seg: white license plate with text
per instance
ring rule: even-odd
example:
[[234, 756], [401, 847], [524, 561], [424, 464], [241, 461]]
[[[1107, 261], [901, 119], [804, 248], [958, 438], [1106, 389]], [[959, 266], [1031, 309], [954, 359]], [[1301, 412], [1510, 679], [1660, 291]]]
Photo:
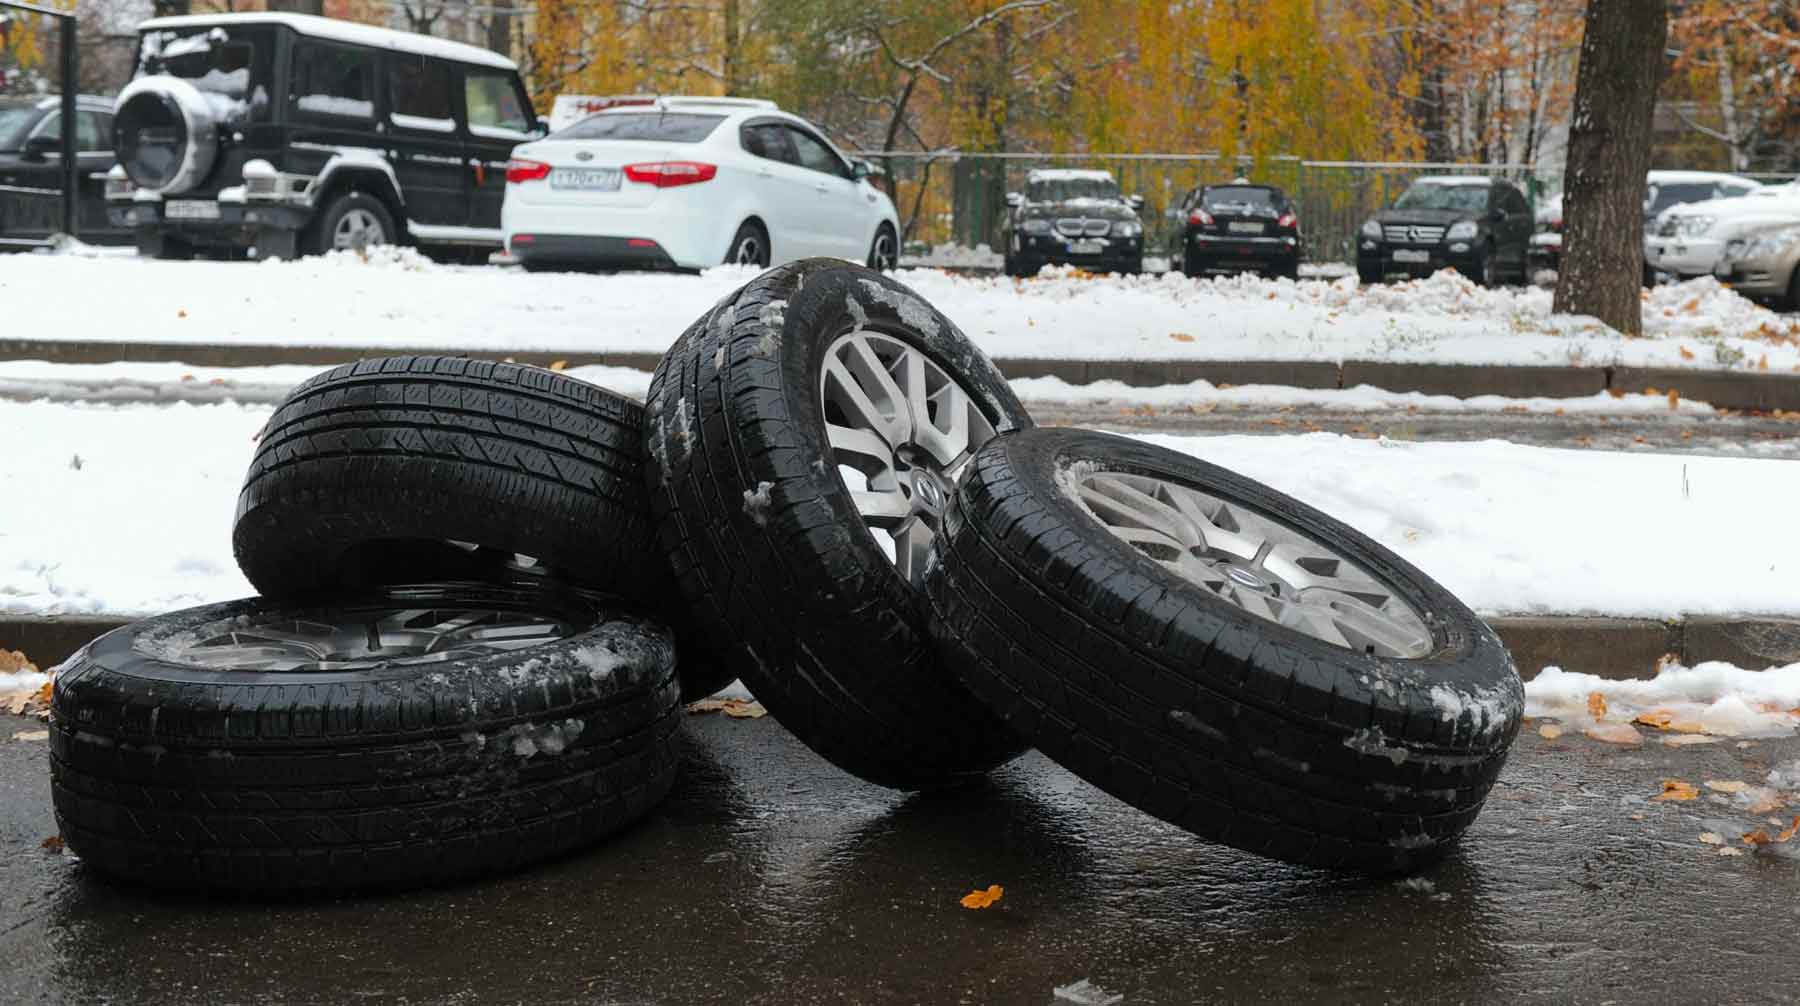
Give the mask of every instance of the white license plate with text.
[[1394, 251], [1392, 257], [1395, 262], [1406, 263], [1428, 263], [1430, 259], [1430, 252], [1422, 250], [1415, 250], [1399, 249]]
[[1233, 222], [1228, 225], [1228, 229], [1231, 233], [1248, 234], [1261, 234], [1263, 230], [1263, 224], [1255, 222]]
[[198, 200], [172, 200], [166, 202], [164, 208], [164, 218], [178, 220], [216, 220], [220, 218], [220, 210], [217, 202]]
[[1069, 251], [1074, 254], [1097, 254], [1103, 252], [1107, 243], [1103, 240], [1094, 240], [1085, 240], [1073, 241], [1069, 243]]
[[602, 169], [578, 169], [561, 168], [552, 170], [550, 177], [550, 185], [554, 189], [585, 191], [615, 191], [620, 188], [621, 176], [619, 169], [610, 168]]

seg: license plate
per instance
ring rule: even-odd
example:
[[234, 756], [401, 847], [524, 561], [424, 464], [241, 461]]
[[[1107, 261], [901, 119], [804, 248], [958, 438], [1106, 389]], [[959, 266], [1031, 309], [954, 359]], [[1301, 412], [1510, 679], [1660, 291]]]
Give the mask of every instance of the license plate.
[[220, 218], [220, 211], [218, 203], [210, 201], [194, 200], [174, 200], [165, 202], [164, 215], [167, 219], [188, 220], [216, 220]]
[[1233, 233], [1250, 234], [1261, 234], [1263, 230], [1263, 224], [1255, 222], [1233, 222], [1228, 225], [1228, 230]]
[[553, 169], [550, 175], [550, 184], [553, 189], [559, 189], [583, 191], [615, 191], [619, 189], [622, 175], [618, 169], [565, 169]]
[[1106, 246], [1105, 240], [1084, 240], [1070, 242], [1068, 246], [1070, 252], [1074, 254], [1097, 254], [1103, 252]]
[[1399, 249], [1394, 251], [1392, 257], [1395, 262], [1406, 263], [1428, 263], [1430, 259], [1430, 252], [1422, 250], [1415, 250]]

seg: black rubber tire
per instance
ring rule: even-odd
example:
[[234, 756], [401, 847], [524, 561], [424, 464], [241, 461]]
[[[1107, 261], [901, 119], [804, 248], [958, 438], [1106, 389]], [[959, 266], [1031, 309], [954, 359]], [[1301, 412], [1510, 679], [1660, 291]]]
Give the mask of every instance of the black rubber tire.
[[1378, 267], [1373, 268], [1360, 265], [1356, 269], [1361, 286], [1378, 285], [1384, 281], [1385, 275]]
[[164, 888], [267, 894], [405, 888], [520, 867], [586, 846], [644, 816], [669, 790], [678, 769], [679, 705], [672, 642], [660, 625], [617, 610], [601, 597], [528, 585], [447, 584], [370, 593], [369, 603], [407, 607], [472, 604], [553, 614], [580, 631], [556, 641], [510, 652], [373, 668], [282, 673], [208, 668], [167, 652], [171, 641], [201, 626], [268, 611], [314, 618], [362, 601], [332, 600], [327, 609], [255, 599], [190, 609], [134, 623], [100, 637], [73, 658], [55, 678], [50, 746], [53, 802], [61, 835], [87, 866], [123, 880]]
[[729, 265], [737, 262], [740, 249], [747, 240], [756, 240], [759, 251], [755, 257], [754, 265], [758, 268], [766, 268], [770, 263], [772, 254], [769, 235], [761, 225], [752, 220], [744, 222], [736, 231], [729, 245], [724, 263]]
[[136, 252], [139, 257], [172, 261], [184, 261], [191, 260], [196, 256], [193, 247], [185, 241], [150, 227], [140, 227], [135, 229], [134, 238]]
[[1782, 309], [1789, 312], [1800, 311], [1800, 266], [1796, 266], [1791, 274], [1786, 289], [1785, 297], [1781, 299], [1780, 305]]
[[[1382, 872], [1414, 869], [1437, 857], [1473, 821], [1504, 762], [1523, 715], [1523, 686], [1499, 638], [1459, 601], [1412, 566], [1349, 527], [1272, 489], [1184, 455], [1121, 437], [1075, 429], [1040, 429], [990, 441], [965, 474], [936, 543], [938, 562], [926, 576], [936, 635], [947, 665], [987, 704], [1048, 756], [1116, 797], [1201, 836], [1269, 857], [1305, 864]], [[1250, 506], [1326, 540], [1433, 618], [1437, 650], [1417, 660], [1384, 659], [1327, 643], [1255, 616], [1174, 574], [1113, 535], [1060, 485], [1070, 466], [1092, 462], [1107, 470], [1159, 476]]]
[[[899, 250], [897, 237], [894, 230], [890, 225], [883, 223], [878, 229], [876, 236], [872, 241], [869, 255], [866, 264], [870, 269], [880, 272], [891, 271], [898, 267]], [[882, 242], [884, 237], [887, 241], [887, 252], [884, 257]]]
[[1182, 273], [1189, 278], [1199, 278], [1205, 274], [1206, 267], [1203, 261], [1193, 254], [1192, 249], [1185, 249], [1182, 253]]
[[1031, 422], [997, 369], [955, 326], [908, 289], [884, 275], [834, 259], [807, 259], [772, 269], [725, 299], [677, 340], [655, 372], [648, 398], [648, 471], [659, 538], [704, 635], [773, 715], [807, 745], [848, 772], [893, 788], [923, 788], [983, 772], [1023, 751], [1021, 742], [940, 668], [929, 641], [923, 598], [866, 530], [828, 453], [818, 381], [824, 353], [836, 337], [861, 325], [913, 344], [962, 381], [999, 432], [1022, 428]]
[[[247, 578], [261, 594], [278, 597], [378, 584], [452, 578], [485, 578], [516, 554], [533, 557], [564, 581], [629, 597], [666, 616], [685, 640], [682, 677], [688, 698], [704, 697], [730, 682], [730, 675], [689, 650], [684, 613], [678, 607], [666, 562], [655, 546], [643, 471], [643, 407], [628, 398], [562, 374], [532, 366], [423, 355], [367, 360], [334, 368], [299, 385], [265, 425], [240, 493], [233, 533], [234, 555]], [[474, 554], [450, 541], [481, 546]]]
[[332, 236], [340, 220], [351, 211], [360, 209], [369, 212], [383, 228], [384, 238], [377, 244], [393, 244], [399, 240], [399, 231], [393, 214], [382, 200], [361, 191], [351, 190], [340, 194], [330, 201], [316, 217], [306, 233], [305, 244], [309, 254], [321, 255], [332, 251]]

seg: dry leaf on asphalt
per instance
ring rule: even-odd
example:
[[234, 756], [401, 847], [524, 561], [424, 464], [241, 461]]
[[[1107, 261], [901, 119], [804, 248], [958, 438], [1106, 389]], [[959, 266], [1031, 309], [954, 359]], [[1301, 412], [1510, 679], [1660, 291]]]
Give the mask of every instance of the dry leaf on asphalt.
[[984, 890], [977, 890], [971, 892], [960, 899], [960, 904], [967, 909], [985, 909], [1000, 901], [1004, 892], [1002, 885], [994, 884]]
[[1745, 844], [1754, 847], [1769, 844], [1772, 840], [1767, 831], [1762, 829], [1757, 829], [1746, 833], [1741, 836], [1741, 841]]
[[1719, 792], [1736, 794], [1750, 788], [1747, 782], [1735, 780], [1706, 780], [1704, 784], [1707, 788]]
[[59, 835], [53, 835], [43, 840], [40, 847], [47, 852], [56, 853], [61, 853], [64, 849], [65, 843], [63, 838]]
[[49, 734], [47, 730], [40, 730], [36, 731], [17, 731], [12, 736], [12, 741], [44, 741], [48, 739]]
[[1561, 726], [1553, 724], [1544, 724], [1539, 727], [1538, 732], [1543, 739], [1553, 740], [1559, 737], [1565, 732]]
[[1698, 798], [1698, 790], [1690, 784], [1682, 780], [1669, 778], [1662, 781], [1663, 791], [1658, 795], [1650, 799], [1654, 802], [1663, 801], [1691, 801]]
[[1681, 358], [1685, 360], [1691, 360], [1695, 358], [1695, 354], [1686, 347], [1684, 346], [1678, 347]]
[[1170, 339], [1178, 342], [1191, 343], [1195, 341], [1194, 336], [1184, 333], [1171, 333], [1169, 336]]
[[1800, 816], [1795, 816], [1789, 826], [1781, 830], [1777, 835], [1775, 840], [1781, 843], [1785, 843], [1793, 839], [1798, 831], [1800, 833]]
[[1620, 723], [1599, 723], [1584, 730], [1584, 735], [1595, 740], [1622, 745], [1633, 746], [1642, 745], [1642, 735], [1634, 728], [1628, 724]]
[[1673, 714], [1665, 710], [1653, 710], [1637, 715], [1631, 722], [1635, 724], [1665, 730], [1673, 719]]
[[1597, 721], [1602, 720], [1606, 714], [1607, 706], [1604, 695], [1598, 691], [1592, 691], [1587, 698], [1587, 706], [1590, 716]]
[[760, 718], [766, 715], [766, 710], [758, 701], [735, 698], [707, 698], [688, 704], [687, 711], [691, 714], [702, 714], [720, 712], [731, 718]]
[[1723, 845], [1725, 841], [1722, 836], [1715, 832], [1703, 832], [1698, 837], [1700, 842], [1710, 845], [1719, 846]]
[[1724, 856], [1743, 856], [1743, 851], [1737, 848], [1728, 846], [1721, 847], [1716, 850], [1717, 855]]
[[1748, 813], [1755, 815], [1766, 814], [1772, 811], [1784, 807], [1785, 803], [1780, 794], [1771, 789], [1757, 791], [1762, 795], [1748, 808]]

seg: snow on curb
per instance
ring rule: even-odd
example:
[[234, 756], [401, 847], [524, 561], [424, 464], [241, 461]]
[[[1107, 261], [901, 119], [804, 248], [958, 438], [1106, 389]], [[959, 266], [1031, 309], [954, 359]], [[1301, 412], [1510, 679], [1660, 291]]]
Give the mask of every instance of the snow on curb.
[[1705, 662], [1691, 668], [1669, 663], [1652, 679], [1611, 680], [1550, 665], [1525, 684], [1526, 716], [1554, 718], [1586, 729], [1598, 723], [1590, 711], [1591, 696], [1599, 695], [1604, 705], [1604, 722], [1626, 725], [1638, 717], [1668, 714], [1669, 722], [1685, 732], [1744, 738], [1788, 737], [1794, 734], [1798, 720], [1791, 711], [1800, 706], [1800, 664], [1752, 671], [1721, 662]]

